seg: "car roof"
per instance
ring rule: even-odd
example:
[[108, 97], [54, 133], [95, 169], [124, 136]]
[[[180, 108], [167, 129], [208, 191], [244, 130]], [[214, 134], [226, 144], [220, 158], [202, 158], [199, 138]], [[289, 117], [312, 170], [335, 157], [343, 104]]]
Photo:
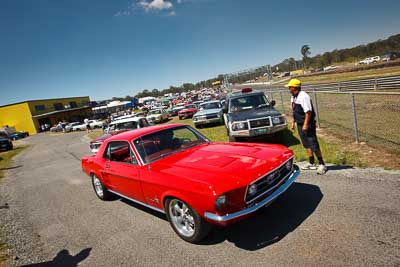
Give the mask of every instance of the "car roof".
[[138, 122], [139, 119], [143, 119], [143, 117], [130, 117], [132, 118], [128, 118], [116, 120], [110, 123], [110, 125], [112, 125], [122, 123], [129, 122], [133, 121]]
[[261, 91], [255, 90], [250, 91], [252, 92], [245, 92], [243, 93], [242, 91], [238, 91], [230, 93], [227, 96], [227, 98], [233, 98], [246, 96], [251, 95], [265, 94]]
[[173, 124], [167, 124], [152, 126], [132, 130], [121, 133], [107, 139], [107, 141], [111, 141], [116, 140], [118, 141], [123, 140], [133, 140], [141, 136], [142, 136], [156, 132], [167, 129], [183, 126], [188, 126], [184, 124], [175, 123], [171, 123]]
[[220, 101], [218, 100], [211, 100], [213, 101], [209, 101], [201, 103], [201, 105], [205, 104], [214, 103], [220, 103]]

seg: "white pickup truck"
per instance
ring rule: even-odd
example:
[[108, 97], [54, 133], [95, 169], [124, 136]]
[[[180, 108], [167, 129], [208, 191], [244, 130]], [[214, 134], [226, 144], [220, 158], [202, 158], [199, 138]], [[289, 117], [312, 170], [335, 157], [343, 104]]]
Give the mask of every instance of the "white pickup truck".
[[380, 56], [376, 56], [372, 57], [366, 58], [363, 60], [359, 61], [359, 64], [367, 64], [376, 63], [380, 61], [381, 60]]

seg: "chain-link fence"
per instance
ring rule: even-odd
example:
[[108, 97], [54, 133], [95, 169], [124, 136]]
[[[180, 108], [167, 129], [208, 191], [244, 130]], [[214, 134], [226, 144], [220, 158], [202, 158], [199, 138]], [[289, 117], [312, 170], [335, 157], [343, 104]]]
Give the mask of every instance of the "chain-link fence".
[[[317, 116], [317, 120], [318, 126], [324, 128], [338, 136], [356, 142], [365, 142], [376, 147], [380, 147], [398, 154], [400, 153], [400, 132], [398, 128], [400, 125], [400, 92], [332, 92], [308, 91], [313, 103]], [[291, 95], [286, 91], [265, 91], [266, 95], [271, 99], [276, 101], [276, 108], [290, 118], [292, 115], [290, 100]]]

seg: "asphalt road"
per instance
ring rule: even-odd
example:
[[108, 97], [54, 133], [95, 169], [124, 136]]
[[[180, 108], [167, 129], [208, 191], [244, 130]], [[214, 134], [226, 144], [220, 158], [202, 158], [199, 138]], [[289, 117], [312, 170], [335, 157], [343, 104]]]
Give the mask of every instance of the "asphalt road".
[[0, 206], [8, 203], [8, 208], [0, 208], [0, 239], [6, 238], [16, 258], [7, 264], [16, 265], [42, 263], [46, 266], [77, 266], [131, 266], [135, 265], [144, 266], [207, 266], [211, 265], [236, 266], [333, 266], [400, 266], [400, 172], [375, 169], [355, 169], [339, 167], [331, 168], [324, 177], [308, 172], [303, 172], [297, 182], [276, 202], [248, 219], [227, 228], [216, 229], [201, 245], [195, 245], [184, 242], [173, 232], [164, 216], [121, 199], [107, 202], [100, 201], [94, 194], [89, 178], [81, 172], [79, 159], [90, 152], [83, 132], [55, 136], [41, 134], [27, 138], [30, 147], [15, 158], [14, 168], [8, 170], [6, 176], [0, 183]]

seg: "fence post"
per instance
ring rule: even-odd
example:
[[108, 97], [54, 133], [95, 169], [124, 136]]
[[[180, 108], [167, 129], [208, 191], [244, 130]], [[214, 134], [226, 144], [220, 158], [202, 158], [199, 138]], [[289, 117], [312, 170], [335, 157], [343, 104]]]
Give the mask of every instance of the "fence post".
[[285, 114], [285, 111], [283, 99], [282, 91], [278, 91], [280, 92], [281, 103], [282, 107], [282, 113]]
[[320, 120], [318, 106], [317, 94], [315, 90], [316, 89], [313, 89], [314, 101], [315, 107], [315, 111], [317, 118], [317, 125], [319, 129], [320, 127]]
[[357, 118], [355, 102], [355, 98], [353, 93], [351, 93], [352, 109], [353, 121], [354, 135], [356, 143], [359, 143], [359, 135], [358, 131]]
[[374, 83], [374, 90], [377, 90], [378, 88], [378, 82], [376, 77], [375, 76]]

